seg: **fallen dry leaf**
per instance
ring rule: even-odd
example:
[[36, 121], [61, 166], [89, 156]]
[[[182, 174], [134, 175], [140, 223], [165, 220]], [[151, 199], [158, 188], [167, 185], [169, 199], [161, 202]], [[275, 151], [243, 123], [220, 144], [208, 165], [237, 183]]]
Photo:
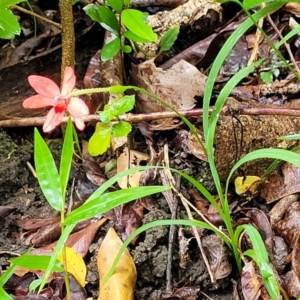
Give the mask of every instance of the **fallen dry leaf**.
[[98, 300], [134, 300], [134, 290], [136, 282], [137, 277], [136, 268], [133, 260], [127, 248], [123, 253], [118, 263], [113, 275], [110, 277], [106, 283], [102, 285], [101, 282], [110, 269], [113, 263], [118, 252], [122, 245], [122, 241], [118, 236], [113, 228], [110, 228], [107, 233], [99, 249], [97, 260], [100, 282], [100, 291], [99, 295]]
[[[74, 233], [69, 236], [66, 242], [66, 246], [72, 248], [83, 257], [85, 257], [88, 251], [89, 247], [95, 236], [99, 227], [107, 220], [103, 217], [102, 219], [79, 231]], [[55, 242], [43, 247], [35, 249], [34, 249], [30, 252], [31, 254], [44, 255], [51, 255], [52, 252], [54, 247], [55, 247], [57, 242]]]
[[66, 259], [66, 263], [65, 267], [68, 272], [72, 274], [81, 286], [84, 287], [86, 283], [85, 281], [87, 270], [85, 263], [79, 253], [78, 253], [73, 249], [69, 247], [65, 247], [59, 254], [57, 258], [61, 263], [64, 263], [64, 254]]
[[227, 277], [231, 272], [231, 265], [229, 264], [228, 257], [228, 251], [226, 247], [220, 237], [219, 238], [216, 234], [212, 234], [210, 235], [204, 236], [201, 240], [203, 244], [203, 247], [205, 251], [211, 268], [211, 272], [213, 273], [214, 277], [216, 280]]
[[[139, 166], [142, 161], [144, 161], [144, 162], [149, 160], [149, 156], [148, 155], [134, 150], [130, 150], [130, 152], [128, 152], [128, 148], [126, 147], [121, 155], [118, 157], [117, 162], [117, 173]], [[118, 180], [118, 183], [121, 189], [125, 189], [129, 187], [138, 187], [140, 179], [142, 172], [136, 172], [126, 177], [124, 177]], [[128, 157], [128, 153], [130, 153], [130, 158]]]
[[[195, 105], [195, 96], [203, 96], [205, 85], [206, 76], [199, 72], [197, 68], [182, 60], [177, 63], [166, 71], [156, 67], [152, 59], [136, 66], [133, 64], [131, 76], [134, 84], [156, 95], [177, 110], [187, 110], [192, 109]], [[151, 97], [144, 94], [138, 93], [136, 101], [136, 107], [139, 113], [147, 113], [168, 111], [168, 108]], [[160, 130], [166, 130], [167, 126], [160, 126]], [[189, 85], [188, 89], [184, 88]]]
[[260, 196], [266, 200], [269, 203], [273, 202], [285, 196], [300, 192], [300, 169], [294, 165], [289, 163], [285, 163], [282, 167], [282, 176], [276, 173], [272, 173], [267, 179], [263, 184], [262, 182]]
[[235, 184], [235, 190], [238, 195], [240, 195], [250, 192], [248, 191], [253, 189], [252, 188], [260, 182], [260, 177], [254, 176], [248, 176], [244, 177], [240, 176], [236, 178], [234, 182]]
[[300, 204], [299, 202], [295, 202], [290, 205], [286, 211], [285, 216], [285, 218], [274, 225], [274, 230], [277, 235], [283, 237], [290, 247], [293, 247], [294, 244], [296, 239], [299, 234], [300, 230]]
[[261, 277], [258, 273], [255, 263], [252, 260], [244, 265], [241, 276], [241, 282], [242, 292], [245, 300], [256, 300], [260, 299], [261, 293], [261, 288], [263, 284], [262, 281]]

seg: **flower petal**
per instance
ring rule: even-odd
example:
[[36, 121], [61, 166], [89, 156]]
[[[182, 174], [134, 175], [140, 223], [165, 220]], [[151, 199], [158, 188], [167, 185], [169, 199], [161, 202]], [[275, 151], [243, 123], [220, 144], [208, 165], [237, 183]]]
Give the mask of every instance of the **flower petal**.
[[41, 95], [42, 94], [38, 94], [28, 98], [23, 101], [23, 106], [24, 108], [33, 109], [46, 107], [51, 106], [53, 106], [53, 102], [52, 99]]
[[74, 97], [70, 98], [69, 102], [67, 105], [67, 109], [70, 115], [74, 117], [77, 117], [87, 115], [89, 114], [89, 109], [85, 102], [81, 99], [77, 97]]
[[76, 77], [74, 73], [74, 70], [70, 67], [66, 67], [64, 71], [64, 76], [62, 86], [61, 94], [63, 97], [67, 97], [70, 92], [74, 89], [76, 82]]
[[56, 97], [60, 95], [60, 90], [58, 86], [55, 82], [48, 78], [42, 76], [32, 75], [28, 77], [28, 79], [29, 83], [32, 87], [37, 93], [49, 98], [53, 98]]
[[83, 120], [81, 119], [83, 118], [77, 117], [71, 119], [75, 122], [76, 127], [80, 130], [83, 131], [85, 127], [85, 124]]
[[46, 119], [43, 126], [43, 131], [46, 132], [50, 132], [58, 126], [61, 122], [64, 116], [64, 111], [57, 113], [55, 110], [55, 108], [51, 108], [53, 109], [50, 109], [46, 117]]

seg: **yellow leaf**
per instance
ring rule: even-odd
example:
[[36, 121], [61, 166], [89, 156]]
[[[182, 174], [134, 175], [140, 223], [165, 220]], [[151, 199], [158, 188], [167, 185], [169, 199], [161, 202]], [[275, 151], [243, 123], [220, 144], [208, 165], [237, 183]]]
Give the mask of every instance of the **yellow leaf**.
[[127, 248], [123, 253], [118, 263], [115, 271], [105, 284], [101, 285], [101, 281], [109, 271], [119, 250], [123, 244], [113, 228], [110, 228], [107, 233], [99, 249], [97, 260], [100, 282], [100, 288], [98, 300], [134, 300], [134, 290], [137, 276], [136, 272], [136, 268], [133, 260]]
[[235, 179], [235, 190], [238, 195], [241, 195], [246, 193], [250, 189], [252, 185], [259, 182], [260, 181], [260, 177], [254, 176], [248, 176], [244, 177], [240, 176]]
[[[85, 280], [87, 271], [86, 266], [83, 259], [82, 258], [74, 249], [69, 247], [65, 247], [66, 255], [66, 267], [67, 271], [73, 275], [81, 286], [84, 287], [86, 283]], [[63, 254], [64, 248], [59, 254], [57, 258], [59, 261], [63, 263]]]

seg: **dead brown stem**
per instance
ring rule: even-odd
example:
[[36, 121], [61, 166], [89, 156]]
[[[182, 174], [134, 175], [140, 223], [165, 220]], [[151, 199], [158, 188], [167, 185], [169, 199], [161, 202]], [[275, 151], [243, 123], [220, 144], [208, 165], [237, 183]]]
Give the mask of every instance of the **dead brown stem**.
[[[296, 109], [274, 108], [243, 108], [234, 114], [237, 115], [276, 115], [289, 116], [300, 117], [300, 110]], [[162, 119], [173, 118], [179, 118], [174, 112], [155, 112], [157, 113], [143, 114], [131, 114], [131, 113], [120, 115], [118, 119], [132, 123], [137, 123], [143, 121], [150, 121]], [[42, 126], [45, 120], [45, 117], [33, 117], [31, 118], [17, 118], [5, 120], [0, 120], [0, 128], [15, 127]], [[182, 116], [189, 117], [200, 117], [203, 113], [203, 109], [193, 109], [186, 111], [178, 111]], [[99, 115], [95, 114], [82, 117], [82, 118], [85, 123], [94, 122], [100, 122]], [[232, 111], [225, 105], [221, 112], [221, 115], [231, 115]], [[64, 117], [61, 123], [66, 123], [69, 117]], [[210, 112], [212, 112], [214, 108], [210, 108]], [[118, 121], [116, 118], [112, 121]]]

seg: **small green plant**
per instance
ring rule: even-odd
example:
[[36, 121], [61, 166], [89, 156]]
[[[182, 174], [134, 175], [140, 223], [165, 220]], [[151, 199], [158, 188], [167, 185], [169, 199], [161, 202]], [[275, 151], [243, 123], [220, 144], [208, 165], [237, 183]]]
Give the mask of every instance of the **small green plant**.
[[12, 13], [9, 7], [18, 3], [25, 1], [26, 0], [3, 0], [1, 1], [0, 2], [0, 38], [5, 39], [11, 39], [13, 38], [21, 32], [21, 28], [18, 21], [16, 16]]
[[92, 156], [96, 156], [102, 154], [110, 147], [111, 137], [112, 136], [116, 138], [126, 136], [131, 132], [132, 128], [131, 124], [126, 121], [119, 121], [114, 124], [110, 122], [115, 118], [116, 118], [120, 115], [125, 113], [133, 109], [135, 102], [134, 96], [124, 96], [120, 99], [116, 100], [110, 105], [105, 105], [104, 110], [99, 112], [101, 123], [99, 121], [96, 125], [96, 128], [94, 133], [90, 139], [88, 144], [88, 148], [89, 152]]
[[[157, 39], [157, 34], [153, 32], [152, 28], [146, 23], [148, 13], [143, 13], [139, 10], [128, 8], [131, 0], [107, 0], [103, 5], [97, 6], [94, 4], [90, 4], [84, 7], [85, 11], [92, 20], [99, 23], [104, 28], [112, 33], [114, 37], [111, 41], [103, 46], [101, 53], [102, 62], [108, 60], [115, 56], [120, 50], [125, 53], [130, 53], [132, 50], [132, 46], [124, 44], [124, 37], [133, 43], [140, 43], [155, 42]], [[166, 51], [170, 49], [175, 41], [179, 32], [179, 27], [175, 27], [168, 30], [160, 42], [161, 51]]]

